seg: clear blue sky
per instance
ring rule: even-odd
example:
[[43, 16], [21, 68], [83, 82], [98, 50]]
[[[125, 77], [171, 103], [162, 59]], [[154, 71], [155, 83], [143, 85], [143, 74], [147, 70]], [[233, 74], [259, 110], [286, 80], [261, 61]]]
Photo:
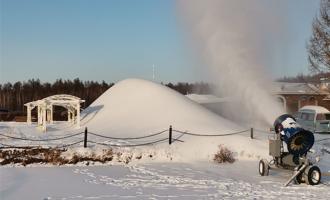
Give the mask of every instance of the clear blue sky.
[[[45, 0], [0, 0], [1, 4], [1, 50], [0, 83], [11, 81], [24, 81], [31, 78], [39, 78], [43, 81], [53, 81], [58, 78], [71, 79], [78, 77], [83, 80], [104, 80], [108, 82], [115, 82], [124, 78], [135, 77], [152, 79], [152, 65], [156, 64], [156, 80], [166, 82], [189, 81], [193, 82], [203, 80], [207, 81], [199, 68], [200, 64], [194, 57], [186, 42], [184, 31], [180, 25], [177, 13], [176, 4], [174, 0]], [[291, 12], [288, 15], [288, 20], [291, 25], [289, 31], [292, 35], [292, 41], [289, 46], [280, 47], [274, 63], [269, 63], [274, 73], [273, 77], [308, 72], [307, 67], [306, 41], [310, 36], [311, 22], [318, 9], [318, 0], [293, 0], [287, 2]], [[281, 48], [290, 53], [281, 54]]]

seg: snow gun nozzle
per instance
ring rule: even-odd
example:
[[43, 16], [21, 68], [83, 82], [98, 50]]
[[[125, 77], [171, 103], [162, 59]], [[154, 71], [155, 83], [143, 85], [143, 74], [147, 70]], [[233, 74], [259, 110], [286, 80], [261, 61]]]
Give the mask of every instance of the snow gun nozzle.
[[281, 140], [285, 142], [287, 145], [288, 152], [296, 156], [300, 156], [304, 155], [311, 149], [314, 144], [314, 137], [313, 133], [309, 131], [304, 129], [297, 123], [295, 118], [292, 115], [286, 114], [280, 116], [275, 120], [274, 125], [274, 129], [276, 133], [280, 135]]

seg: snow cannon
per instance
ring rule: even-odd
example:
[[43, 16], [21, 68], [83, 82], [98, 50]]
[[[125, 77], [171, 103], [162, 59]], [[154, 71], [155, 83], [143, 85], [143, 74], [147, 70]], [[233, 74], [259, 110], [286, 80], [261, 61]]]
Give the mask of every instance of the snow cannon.
[[302, 128], [296, 121], [294, 117], [288, 114], [285, 114], [280, 116], [275, 120], [274, 125], [274, 132], [273, 136], [269, 137], [269, 155], [273, 158], [270, 162], [266, 159], [261, 159], [259, 162], [259, 174], [262, 176], [268, 176], [270, 169], [274, 170], [278, 170], [293, 171], [293, 176], [283, 185], [287, 186], [293, 181], [298, 184], [302, 183], [306, 183], [310, 185], [316, 185], [320, 183], [321, 179], [321, 171], [307, 156], [311, 149], [314, 144], [314, 134], [311, 132]]
[[304, 129], [298, 124], [293, 116], [286, 114], [284, 114], [277, 118], [274, 123], [274, 129], [276, 133], [280, 135], [280, 139], [284, 141], [287, 145], [288, 152], [294, 155], [295, 157], [304, 155], [305, 154], [311, 149], [314, 144], [314, 137], [313, 133], [309, 131]]

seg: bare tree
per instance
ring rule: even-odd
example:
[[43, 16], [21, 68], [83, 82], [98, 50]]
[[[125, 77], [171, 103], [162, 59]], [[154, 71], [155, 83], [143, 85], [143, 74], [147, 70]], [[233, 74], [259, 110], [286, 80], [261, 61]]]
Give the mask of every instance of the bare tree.
[[314, 19], [312, 26], [312, 35], [307, 45], [307, 48], [309, 56], [308, 58], [310, 65], [310, 70], [313, 72], [326, 72], [330, 71], [330, 15], [330, 0], [320, 0], [320, 10], [318, 15]]

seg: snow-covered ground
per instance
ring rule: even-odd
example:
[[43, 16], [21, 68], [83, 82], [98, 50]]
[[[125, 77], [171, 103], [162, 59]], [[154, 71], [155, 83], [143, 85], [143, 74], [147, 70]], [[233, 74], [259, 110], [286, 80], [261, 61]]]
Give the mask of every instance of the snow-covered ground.
[[[126, 148], [122, 147], [113, 147], [124, 156], [134, 158], [127, 164], [115, 160], [102, 164], [89, 162], [87, 167], [84, 162], [77, 165], [63, 166], [52, 166], [48, 164], [34, 164], [23, 167], [19, 165], [8, 165], [0, 167], [0, 199], [130, 199], [134, 198], [143, 199], [272, 199], [327, 199], [330, 194], [330, 180], [328, 176], [324, 176], [322, 180], [323, 184], [317, 186], [297, 185], [292, 184], [286, 188], [282, 186], [292, 172], [285, 172], [272, 171], [269, 177], [259, 177], [257, 167], [260, 158], [268, 158], [268, 138], [270, 134], [265, 131], [255, 130], [254, 140], [250, 139], [249, 127], [242, 127], [209, 111], [186, 97], [159, 84], [135, 79], [131, 79], [119, 83], [105, 93], [83, 112], [82, 128], [78, 129], [65, 122], [59, 122], [49, 125], [45, 134], [34, 125], [30, 126], [24, 123], [6, 122], [0, 122], [0, 133], [8, 136], [40, 140], [66, 136], [82, 132], [86, 126], [90, 132], [94, 132], [105, 136], [118, 137], [137, 137], [157, 132], [166, 129], [172, 124], [174, 129], [205, 135], [210, 134], [223, 134], [246, 130], [242, 133], [228, 136], [212, 137], [206, 136], [200, 137], [183, 134], [173, 131], [173, 139], [180, 139], [169, 146], [167, 130], [163, 134], [137, 140], [122, 140], [97, 137], [89, 134], [88, 139], [94, 141], [110, 145], [131, 145], [151, 142], [165, 138], [165, 140], [153, 145]], [[79, 134], [72, 137], [59, 140], [47, 141], [34, 141], [20, 140], [0, 136], [0, 144], [23, 146], [37, 145], [54, 147], [77, 142], [83, 140], [83, 135]], [[313, 157], [320, 156], [322, 160], [317, 164], [323, 172], [330, 172], [330, 139], [315, 143]], [[62, 156], [69, 157], [74, 154], [87, 155], [97, 155], [109, 147], [88, 143], [88, 148], [83, 148], [81, 142], [69, 148]], [[217, 164], [212, 161], [214, 155], [218, 149], [218, 145], [224, 145], [232, 151], [237, 161], [233, 164]], [[330, 138], [330, 135], [315, 135], [316, 140]]]
[[[173, 162], [136, 164], [122, 165], [83, 167], [79, 166], [61, 167], [38, 167], [16, 168], [0, 168], [1, 180], [0, 194], [1, 199], [7, 200], [26, 199], [56, 199], [60, 200], [101, 199], [193, 199], [328, 199], [330, 194], [329, 186], [323, 185], [314, 186], [300, 185], [292, 185], [289, 187], [283, 187], [283, 181], [289, 178], [289, 173], [283, 173], [273, 172], [267, 177], [259, 177], [257, 170], [257, 162], [253, 161], [240, 161], [233, 164], [228, 164], [218, 165], [211, 163], [177, 163]], [[323, 182], [330, 182], [329, 178], [325, 178]]]

